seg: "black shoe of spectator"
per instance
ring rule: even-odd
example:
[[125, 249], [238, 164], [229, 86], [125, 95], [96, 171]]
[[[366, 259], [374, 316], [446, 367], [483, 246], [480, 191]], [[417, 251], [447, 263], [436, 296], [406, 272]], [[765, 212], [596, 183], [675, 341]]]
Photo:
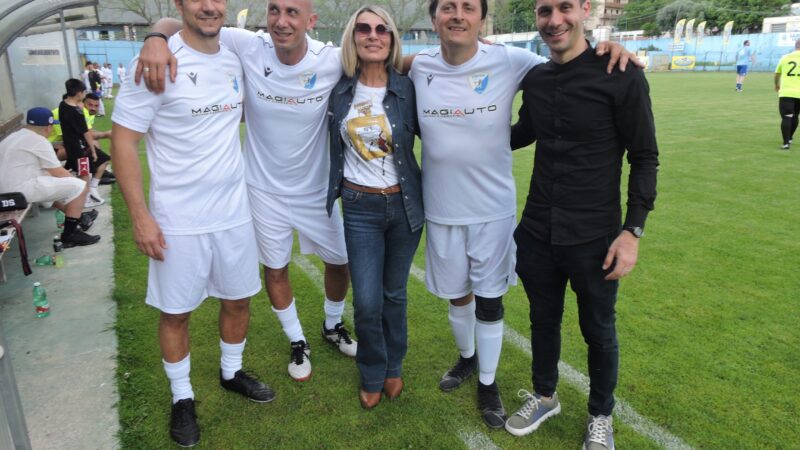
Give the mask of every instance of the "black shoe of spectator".
[[117, 181], [115, 177], [112, 173], [105, 171], [99, 182], [100, 185], [108, 185], [112, 184]]
[[90, 229], [99, 213], [94, 209], [87, 212], [83, 212], [80, 217], [79, 221], [79, 225], [82, 231], [87, 231]]
[[200, 439], [200, 431], [195, 410], [195, 403], [193, 399], [187, 398], [179, 401], [172, 405], [170, 424], [170, 435], [177, 444], [182, 447], [191, 447], [197, 444]]
[[68, 235], [62, 233], [61, 240], [64, 248], [69, 248], [77, 246], [84, 246], [91, 245], [97, 243], [100, 239], [100, 235], [91, 235], [87, 234], [79, 229], [77, 229]]

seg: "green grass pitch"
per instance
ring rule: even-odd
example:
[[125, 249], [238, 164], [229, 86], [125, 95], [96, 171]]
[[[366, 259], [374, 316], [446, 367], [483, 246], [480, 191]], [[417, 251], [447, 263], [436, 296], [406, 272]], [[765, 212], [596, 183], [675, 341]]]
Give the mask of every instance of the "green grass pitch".
[[[789, 152], [780, 151], [779, 117], [771, 73], [750, 73], [740, 94], [734, 91], [734, 75], [726, 73], [648, 73], [657, 127], [661, 161], [656, 208], [649, 218], [637, 268], [622, 283], [617, 307], [621, 360], [618, 397], [663, 430], [695, 448], [766, 449], [798, 448], [800, 393], [798, 386], [800, 336], [798, 298], [800, 285], [800, 142]], [[254, 299], [245, 365], [276, 390], [278, 398], [271, 404], [256, 404], [221, 390], [218, 381], [219, 356], [216, 300], [209, 299], [194, 313], [191, 324], [192, 376], [202, 433], [199, 448], [222, 449], [277, 448], [408, 448], [443, 449], [487, 446], [488, 441], [501, 448], [553, 449], [579, 448], [586, 412], [586, 393], [563, 381], [559, 387], [563, 413], [526, 438], [516, 438], [504, 432], [491, 432], [483, 426], [475, 407], [475, 381], [448, 395], [437, 390], [438, 377], [455, 361], [456, 352], [447, 320], [447, 303], [433, 297], [414, 276], [409, 283], [409, 351], [405, 366], [406, 390], [398, 401], [382, 403], [374, 411], [362, 411], [357, 400], [358, 376], [356, 365], [321, 340], [322, 292], [312, 274], [293, 263], [290, 271], [303, 327], [312, 346], [313, 378], [305, 383], [296, 383], [286, 374], [289, 346], [262, 290]], [[132, 244], [129, 218], [118, 189], [114, 187], [115, 267], [119, 346], [118, 373], [122, 448], [150, 449], [174, 447], [168, 435], [170, 394], [157, 346], [157, 311], [144, 305], [147, 263]], [[530, 354], [505, 341], [497, 380], [509, 413], [520, 407], [517, 389], [530, 389]], [[586, 374], [585, 347], [578, 329], [574, 297], [569, 294], [564, 320], [562, 360]], [[506, 327], [529, 337], [528, 302], [520, 285], [506, 296]], [[644, 449], [661, 447], [618, 417], [614, 425], [619, 448]], [[520, 209], [528, 190], [533, 148], [516, 152], [514, 172]], [[414, 263], [424, 269], [423, 244]], [[108, 117], [97, 120], [99, 130], [111, 126]], [[322, 266], [313, 255], [309, 258], [318, 269]]]

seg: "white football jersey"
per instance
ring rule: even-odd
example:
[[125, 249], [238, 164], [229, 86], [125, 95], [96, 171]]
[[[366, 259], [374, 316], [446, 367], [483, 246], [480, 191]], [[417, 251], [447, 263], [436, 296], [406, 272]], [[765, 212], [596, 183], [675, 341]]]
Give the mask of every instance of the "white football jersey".
[[414, 59], [409, 75], [415, 85], [418, 117], [421, 130], [422, 148], [423, 191], [426, 219], [443, 225], [464, 225], [494, 221], [514, 215], [516, 211], [515, 183], [512, 174], [512, 156], [510, 146], [510, 127], [512, 103], [521, 81], [530, 69], [546, 59], [527, 50], [497, 44], [487, 45], [480, 43], [477, 53], [468, 61], [458, 66], [449, 65], [442, 57], [440, 48], [422, 51]]
[[[178, 60], [178, 74], [176, 84], [167, 86], [166, 92], [158, 96], [146, 90], [144, 83], [137, 86], [131, 77], [127, 77], [119, 91], [112, 122], [146, 135], [147, 154], [150, 171], [150, 211], [165, 234], [186, 235], [206, 233], [233, 228], [251, 221], [244, 177], [244, 167], [239, 134], [243, 96], [243, 75], [239, 59], [223, 45], [216, 54], [210, 55], [192, 50], [177, 33], [169, 39], [169, 47]], [[135, 58], [130, 67], [137, 67]]]
[[245, 98], [246, 137], [245, 152], [247, 183], [260, 189], [275, 194], [293, 195], [315, 192], [327, 188], [329, 172], [327, 105], [330, 93], [342, 75], [341, 54], [339, 49], [307, 37], [308, 51], [302, 60], [294, 65], [285, 65], [278, 60], [271, 38], [268, 33], [231, 28], [222, 28], [221, 40], [238, 55], [243, 65], [247, 94]]

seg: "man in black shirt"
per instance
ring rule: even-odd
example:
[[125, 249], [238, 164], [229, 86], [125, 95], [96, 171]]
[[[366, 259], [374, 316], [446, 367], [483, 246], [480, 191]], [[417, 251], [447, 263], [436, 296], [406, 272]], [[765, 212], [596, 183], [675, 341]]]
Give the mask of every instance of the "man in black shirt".
[[[519, 436], [532, 432], [546, 419], [561, 412], [556, 390], [560, 352], [560, 329], [567, 281], [576, 293], [580, 327], [588, 348], [590, 391], [588, 406], [590, 416], [584, 441], [584, 450], [614, 449], [612, 418], [619, 357], [615, 326], [615, 304], [619, 278], [629, 274], [637, 262], [638, 245], [647, 216], [655, 201], [658, 154], [648, 85], [642, 71], [630, 64], [625, 71], [606, 72], [607, 57], [598, 57], [584, 38], [583, 20], [589, 17], [589, 2], [584, 0], [535, 0], [538, 30], [551, 51], [551, 61], [533, 68], [522, 81], [523, 99], [518, 122], [512, 129], [512, 149], [537, 141], [531, 185], [523, 216], [515, 234], [517, 246], [517, 270], [529, 298], [532, 329], [533, 377], [534, 393], [525, 395], [526, 404], [506, 422], [506, 430]], [[630, 170], [625, 221], [621, 223], [620, 188], [623, 155], [626, 149]]]
[[[65, 168], [79, 172], [79, 158], [89, 157], [89, 173], [78, 176], [89, 183], [90, 188], [85, 207], [99, 206], [105, 202], [100, 196], [97, 189], [99, 181], [110, 160], [109, 156], [100, 150], [96, 143], [92, 132], [87, 126], [81, 102], [85, 99], [86, 87], [82, 81], [75, 79], [65, 81], [66, 96], [59, 106], [59, 120], [61, 124], [63, 142], [67, 156]], [[93, 180], [90, 174], [98, 174]]]

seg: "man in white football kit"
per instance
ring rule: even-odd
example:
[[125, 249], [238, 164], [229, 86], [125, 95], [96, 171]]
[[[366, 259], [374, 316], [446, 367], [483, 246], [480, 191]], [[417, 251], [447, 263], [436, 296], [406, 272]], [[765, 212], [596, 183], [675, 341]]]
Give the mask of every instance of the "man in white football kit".
[[459, 362], [441, 378], [440, 389], [448, 392], [458, 387], [479, 367], [478, 400], [483, 419], [490, 428], [503, 428], [505, 415], [495, 378], [503, 340], [503, 316], [502, 297], [516, 280], [514, 269], [515, 249], [512, 236], [515, 225], [516, 201], [510, 142], [511, 105], [520, 82], [528, 70], [545, 59], [524, 49], [479, 43], [478, 38], [487, 10], [486, 0], [433, 0], [430, 5], [431, 18], [441, 40], [441, 47], [420, 52], [413, 61], [409, 75], [414, 83], [417, 96], [417, 109], [422, 139], [423, 193], [427, 226], [426, 253], [426, 285], [437, 296], [450, 300], [449, 319], [460, 355]]
[[[246, 176], [261, 261], [264, 265], [268, 296], [290, 342], [291, 354], [288, 372], [296, 381], [305, 381], [311, 377], [310, 348], [300, 323], [288, 275], [293, 243], [293, 230], [297, 230], [302, 253], [315, 253], [325, 262], [325, 289], [323, 337], [348, 356], [355, 356], [357, 345], [343, 324], [344, 300], [348, 286], [347, 257], [341, 216], [337, 207], [329, 219], [326, 210], [327, 186], [329, 168], [327, 103], [331, 92], [342, 74], [340, 50], [309, 38], [305, 34], [317, 23], [311, 0], [270, 0], [267, 5], [268, 34], [233, 28], [222, 28], [221, 41], [240, 58], [245, 74], [245, 116], [247, 127], [245, 150]], [[160, 39], [152, 39], [143, 48], [138, 67], [160, 67], [169, 60]], [[162, 18], [152, 30], [169, 34], [177, 31], [178, 21]], [[154, 84], [157, 69], [144, 78], [149, 85]], [[150, 58], [146, 52], [154, 48], [154, 57]]]
[[[177, 1], [183, 17], [183, 31], [169, 40], [169, 48], [181, 62], [176, 82], [165, 95], [155, 95], [129, 81], [124, 82], [117, 99], [112, 132], [114, 165], [118, 181], [131, 215], [135, 240], [140, 250], [150, 257], [146, 303], [160, 309], [159, 338], [164, 368], [170, 381], [173, 401], [170, 430], [171, 437], [182, 446], [191, 446], [199, 441], [192, 387], [190, 383], [189, 316], [209, 295], [220, 299], [221, 364], [220, 381], [223, 388], [239, 393], [256, 402], [270, 402], [274, 397], [273, 390], [242, 370], [242, 358], [249, 321], [249, 298], [261, 290], [254, 230], [250, 214], [239, 135], [243, 90], [241, 65], [237, 57], [219, 42], [219, 30], [224, 22], [226, 2]], [[149, 210], [145, 204], [137, 148], [142, 137], [146, 138], [150, 179]]]
[[126, 67], [121, 63], [119, 63], [119, 65], [117, 69], [117, 73], [119, 81], [119, 85], [121, 86], [125, 80], [126, 72]]
[[[510, 142], [511, 107], [520, 83], [529, 70], [546, 59], [527, 50], [503, 45], [488, 45], [477, 40], [489, 7], [486, 0], [430, 0], [429, 11], [434, 28], [440, 36], [441, 47], [422, 51], [414, 58], [409, 74], [415, 86], [422, 142], [423, 194], [427, 226], [426, 243], [426, 285], [433, 294], [450, 301], [448, 318], [461, 356], [456, 364], [442, 376], [439, 386], [445, 393], [455, 389], [479, 369], [478, 405], [485, 423], [492, 429], [503, 428], [506, 416], [495, 379], [503, 338], [503, 311], [502, 298], [511, 284], [516, 284], [514, 231], [516, 224], [516, 198]], [[622, 48], [613, 48], [612, 58], [615, 64]]]

